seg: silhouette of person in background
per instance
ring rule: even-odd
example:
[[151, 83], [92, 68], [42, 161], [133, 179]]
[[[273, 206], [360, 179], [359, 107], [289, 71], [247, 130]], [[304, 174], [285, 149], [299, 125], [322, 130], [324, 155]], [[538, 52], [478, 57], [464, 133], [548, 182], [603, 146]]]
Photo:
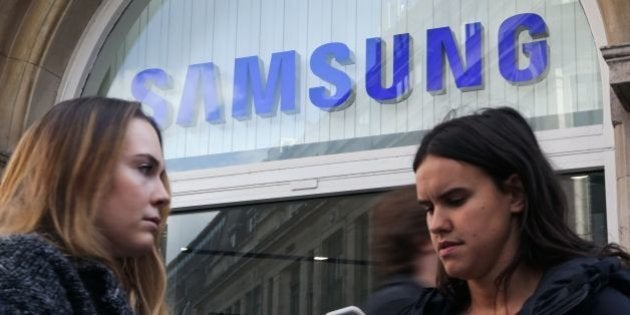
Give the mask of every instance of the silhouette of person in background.
[[369, 296], [364, 307], [366, 314], [397, 314], [402, 309], [417, 301], [424, 287], [434, 286], [435, 281], [437, 258], [431, 244], [426, 222], [426, 214], [422, 212], [417, 202], [415, 187], [411, 186], [385, 193], [371, 211], [371, 247], [372, 255], [376, 263], [376, 271], [380, 284], [376, 291]]
[[439, 257], [437, 289], [426, 289], [410, 314], [554, 314], [627, 314], [630, 310], [630, 256], [617, 245], [611, 244], [601, 247], [576, 235], [565, 222], [568, 210], [565, 196], [554, 171], [542, 152], [532, 130], [524, 118], [512, 108], [485, 109], [475, 114], [453, 119], [439, 124], [424, 137], [415, 157], [413, 168], [416, 175], [417, 199], [426, 215], [433, 246]]

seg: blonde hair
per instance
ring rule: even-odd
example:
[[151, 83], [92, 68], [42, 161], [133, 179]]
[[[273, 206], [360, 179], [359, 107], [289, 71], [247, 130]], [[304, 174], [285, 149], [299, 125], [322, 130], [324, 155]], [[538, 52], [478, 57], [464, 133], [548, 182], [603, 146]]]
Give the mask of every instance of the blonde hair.
[[[111, 187], [113, 170], [120, 154], [127, 127], [133, 118], [144, 119], [153, 126], [161, 142], [160, 132], [153, 120], [144, 114], [139, 103], [100, 97], [89, 97], [64, 101], [54, 106], [47, 114], [28, 129], [18, 144], [7, 166], [0, 184], [0, 235], [38, 233], [69, 255], [99, 260], [111, 268], [127, 291], [130, 303], [137, 314], [167, 314], [165, 300], [166, 280], [164, 264], [159, 252], [161, 236], [164, 229], [164, 220], [155, 236], [155, 243], [151, 253], [140, 257], [114, 258], [105, 247], [105, 238], [94, 225], [97, 206]], [[170, 210], [167, 204], [159, 212], [164, 219]], [[161, 179], [170, 194], [167, 177], [165, 172]]]

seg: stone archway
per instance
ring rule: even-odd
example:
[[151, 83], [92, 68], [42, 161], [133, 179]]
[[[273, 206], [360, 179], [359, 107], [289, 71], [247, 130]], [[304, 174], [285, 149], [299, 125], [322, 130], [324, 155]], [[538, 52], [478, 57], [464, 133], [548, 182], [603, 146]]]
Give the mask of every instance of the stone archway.
[[2, 0], [0, 4], [0, 87], [0, 149], [0, 169], [6, 164], [6, 159], [26, 128], [54, 104], [61, 79], [74, 49], [90, 19], [103, 0], [52, 0], [48, 1], [32, 0]]

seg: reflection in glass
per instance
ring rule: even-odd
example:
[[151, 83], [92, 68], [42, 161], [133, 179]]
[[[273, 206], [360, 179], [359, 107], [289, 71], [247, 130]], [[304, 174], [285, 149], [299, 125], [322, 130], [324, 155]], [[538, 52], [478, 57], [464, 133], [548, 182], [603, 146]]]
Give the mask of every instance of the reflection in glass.
[[[287, 201], [231, 207], [204, 212], [176, 213], [169, 218], [167, 255], [168, 289], [167, 296], [169, 304], [177, 314], [320, 314], [349, 305], [361, 306], [375, 284], [369, 245], [370, 210], [384, 192], [374, 192], [361, 194]], [[606, 241], [605, 191], [603, 171], [561, 175], [563, 186], [566, 190], [571, 208], [576, 210], [568, 215], [568, 222], [579, 234], [600, 244]]]
[[[339, 308], [348, 303], [356, 303], [367, 294], [370, 283], [369, 274], [370, 262], [368, 256], [366, 235], [368, 220], [366, 213], [380, 193], [373, 193], [339, 197], [321, 198], [234, 207], [212, 211], [213, 215], [204, 212], [174, 215], [169, 221], [169, 233], [175, 233], [179, 239], [190, 238], [189, 243], [184, 246], [172, 241], [168, 243], [179, 248], [168, 248], [167, 253], [179, 250], [178, 254], [168, 262], [168, 299], [176, 314], [194, 309], [204, 314], [243, 314], [301, 314], [319, 314]], [[206, 226], [197, 233], [188, 228], [187, 223], [200, 221], [203, 216]], [[354, 299], [348, 290], [358, 285], [362, 287]], [[357, 274], [355, 284], [349, 282], [348, 274]], [[357, 247], [358, 240], [364, 244]]]
[[565, 174], [561, 176], [563, 187], [567, 193], [568, 198], [569, 209], [574, 209], [567, 215], [567, 221], [577, 234], [598, 244], [603, 245], [607, 242], [606, 207], [605, 194], [604, 175], [602, 171]]

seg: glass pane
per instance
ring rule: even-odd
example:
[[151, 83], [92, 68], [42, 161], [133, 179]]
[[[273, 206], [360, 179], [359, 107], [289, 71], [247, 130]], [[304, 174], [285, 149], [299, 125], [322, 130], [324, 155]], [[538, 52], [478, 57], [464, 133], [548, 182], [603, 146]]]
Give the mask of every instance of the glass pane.
[[607, 243], [607, 230], [605, 188], [604, 174], [603, 171], [562, 174], [561, 176], [563, 188], [566, 190], [570, 212], [567, 218], [569, 226], [579, 235], [596, 243], [602, 245]]
[[[510, 105], [525, 113], [536, 131], [602, 124], [602, 94], [598, 52], [580, 0], [471, 0], [449, 1], [421, 0], [342, 0], [338, 1], [276, 0], [189, 1], [151, 0], [143, 9], [134, 1], [106, 42], [87, 80], [83, 95], [98, 94], [142, 101], [147, 111], [155, 116], [164, 129], [165, 155], [170, 170], [187, 170], [410, 145], [415, 145], [423, 133], [447, 117], [468, 113], [481, 107]], [[541, 19], [526, 27], [522, 14]], [[530, 80], [518, 79], [532, 73], [539, 73]], [[395, 36], [408, 39], [395, 44]], [[466, 81], [471, 72], [478, 80]], [[323, 91], [322, 98], [311, 96]], [[511, 34], [501, 40], [499, 34]], [[428, 90], [435, 85], [442, 90]]]
[[347, 305], [362, 303], [371, 285], [370, 261], [368, 255], [368, 211], [381, 193], [363, 194], [232, 207], [205, 212], [172, 215], [168, 220], [168, 245], [166, 251], [168, 279], [168, 301], [177, 313], [187, 313], [194, 308], [200, 314], [217, 314], [221, 313], [240, 314], [290, 314], [321, 314]]
[[[191, 314], [194, 309], [199, 314], [320, 314], [349, 305], [361, 306], [377, 280], [369, 248], [371, 211], [385, 192], [359, 194], [229, 207], [205, 212], [187, 213], [176, 213], [169, 217], [167, 243], [168, 301], [177, 313]], [[607, 242], [603, 171], [561, 174], [562, 184], [567, 193], [571, 212], [567, 222], [577, 233], [600, 244]]]

